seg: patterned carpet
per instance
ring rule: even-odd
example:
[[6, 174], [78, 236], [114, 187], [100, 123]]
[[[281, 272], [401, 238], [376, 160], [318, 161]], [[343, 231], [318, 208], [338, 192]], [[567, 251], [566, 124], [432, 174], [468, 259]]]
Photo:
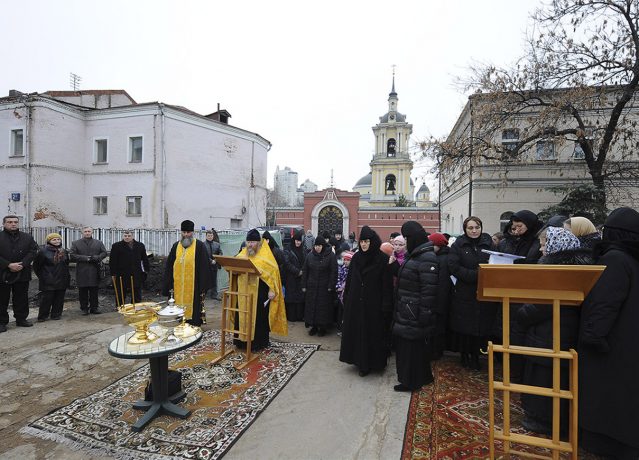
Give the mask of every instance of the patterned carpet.
[[[402, 460], [415, 459], [452, 459], [459, 460], [488, 458], [489, 454], [488, 439], [489, 425], [488, 382], [487, 371], [478, 372], [462, 368], [458, 363], [458, 357], [446, 356], [433, 364], [435, 382], [412, 395], [409, 410], [402, 454]], [[518, 396], [513, 394], [514, 400], [511, 404], [511, 420], [512, 432], [532, 435], [519, 426], [524, 413], [518, 404]], [[516, 449], [541, 455], [547, 455], [549, 451], [518, 445]], [[502, 400], [496, 398], [496, 424], [501, 425]], [[486, 362], [481, 363], [486, 367]]]
[[193, 411], [186, 420], [165, 416], [158, 417], [139, 433], [132, 432], [130, 426], [143, 414], [130, 406], [141, 397], [150, 370], [147, 365], [93, 395], [80, 399], [51, 413], [22, 429], [23, 433], [54, 440], [72, 447], [97, 454], [101, 453], [127, 459], [170, 458], [182, 458], [207, 460], [220, 458], [250, 425], [308, 359], [318, 347], [314, 345], [272, 342], [270, 347], [261, 353], [261, 357], [242, 370], [236, 370], [232, 362], [241, 361], [241, 355], [234, 354], [212, 367], [209, 362], [219, 354], [219, 332], [209, 330], [196, 346], [171, 356], [169, 367], [182, 371], [182, 386], [188, 397], [180, 405]]

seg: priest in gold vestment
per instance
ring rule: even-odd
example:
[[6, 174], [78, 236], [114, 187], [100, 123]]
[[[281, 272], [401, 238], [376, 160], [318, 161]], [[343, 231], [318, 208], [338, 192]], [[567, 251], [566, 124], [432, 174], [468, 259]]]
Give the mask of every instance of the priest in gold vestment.
[[[236, 257], [250, 259], [260, 272], [259, 279], [256, 278], [256, 282], [249, 286], [249, 290], [256, 299], [252, 320], [253, 326], [253, 335], [251, 345], [251, 351], [258, 351], [269, 346], [269, 332], [281, 335], [287, 335], [287, 322], [282, 287], [278, 265], [268, 244], [263, 240], [255, 228], [248, 232], [246, 239], [246, 245]], [[235, 338], [236, 347], [246, 347], [246, 342]], [[241, 278], [246, 276], [242, 274], [238, 282], [242, 287], [246, 281]], [[242, 332], [246, 331], [245, 326], [239, 320], [239, 328]], [[240, 302], [246, 302], [246, 297], [240, 297]], [[246, 309], [245, 305], [240, 305], [240, 310]], [[235, 322], [240, 317], [236, 313]]]
[[210, 263], [204, 243], [194, 238], [194, 223], [188, 219], [181, 223], [181, 239], [173, 245], [167, 259], [164, 276], [163, 294], [168, 296], [173, 289], [173, 296], [177, 305], [185, 308], [185, 319], [194, 326], [201, 326], [205, 320], [202, 314], [202, 305], [205, 294], [212, 286], [209, 267]]

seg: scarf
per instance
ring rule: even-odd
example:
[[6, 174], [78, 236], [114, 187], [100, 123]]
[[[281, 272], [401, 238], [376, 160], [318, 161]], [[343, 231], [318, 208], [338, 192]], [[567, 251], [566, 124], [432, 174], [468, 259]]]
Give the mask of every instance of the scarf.
[[196, 245], [194, 241], [188, 248], [184, 248], [181, 243], [177, 245], [176, 255], [176, 259], [173, 265], [174, 287], [174, 297], [177, 305], [183, 306], [185, 310], [185, 315], [186, 319], [192, 319], [193, 313], [194, 290], [195, 284], [195, 259]]

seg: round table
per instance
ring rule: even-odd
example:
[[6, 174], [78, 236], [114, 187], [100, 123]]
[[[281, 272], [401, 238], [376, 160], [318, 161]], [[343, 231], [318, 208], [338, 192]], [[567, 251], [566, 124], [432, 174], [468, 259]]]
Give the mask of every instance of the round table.
[[168, 358], [170, 354], [189, 348], [199, 342], [202, 337], [202, 330], [190, 337], [181, 338], [182, 342], [164, 344], [160, 343], [165, 334], [166, 330], [159, 327], [150, 327], [151, 331], [162, 337], [153, 342], [142, 344], [131, 344], [127, 341], [135, 332], [129, 332], [118, 337], [109, 344], [108, 351], [112, 356], [124, 359], [149, 359], [153, 394], [153, 401], [139, 400], [132, 406], [136, 409], [146, 411], [145, 415], [138, 419], [132, 426], [132, 431], [140, 432], [151, 420], [160, 415], [165, 414], [185, 419], [190, 415], [190, 411], [174, 404], [186, 396], [185, 392], [181, 391], [173, 395], [168, 395]]

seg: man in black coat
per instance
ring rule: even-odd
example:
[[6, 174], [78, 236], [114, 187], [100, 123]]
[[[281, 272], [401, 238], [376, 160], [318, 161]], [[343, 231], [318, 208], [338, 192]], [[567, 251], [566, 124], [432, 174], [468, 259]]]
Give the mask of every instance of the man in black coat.
[[28, 289], [31, 278], [31, 264], [37, 253], [38, 247], [32, 236], [18, 230], [19, 218], [13, 214], [3, 217], [3, 230], [0, 234], [0, 333], [6, 331], [9, 320], [8, 309], [9, 300], [12, 296], [13, 313], [16, 320], [16, 325], [20, 327], [31, 327], [32, 323], [27, 320], [29, 312], [28, 303]]
[[[109, 263], [110, 272], [115, 280], [115, 288], [118, 289], [118, 295], [125, 293], [120, 300], [122, 304], [126, 303], [126, 297], [129, 292], [131, 297], [131, 302], [139, 302], [142, 298], [142, 286], [149, 271], [149, 262], [144, 244], [135, 240], [134, 239], [132, 230], [126, 230], [123, 235], [123, 240], [113, 244], [111, 248]], [[131, 279], [133, 279], [133, 287], [131, 284]]]
[[200, 327], [205, 321], [205, 317], [202, 313], [202, 306], [206, 292], [212, 287], [212, 282], [209, 269], [210, 263], [204, 243], [194, 238], [194, 223], [188, 219], [181, 223], [181, 239], [173, 245], [167, 259], [164, 277], [163, 295], [169, 296], [172, 290], [177, 305], [185, 308], [185, 316], [189, 323]]

